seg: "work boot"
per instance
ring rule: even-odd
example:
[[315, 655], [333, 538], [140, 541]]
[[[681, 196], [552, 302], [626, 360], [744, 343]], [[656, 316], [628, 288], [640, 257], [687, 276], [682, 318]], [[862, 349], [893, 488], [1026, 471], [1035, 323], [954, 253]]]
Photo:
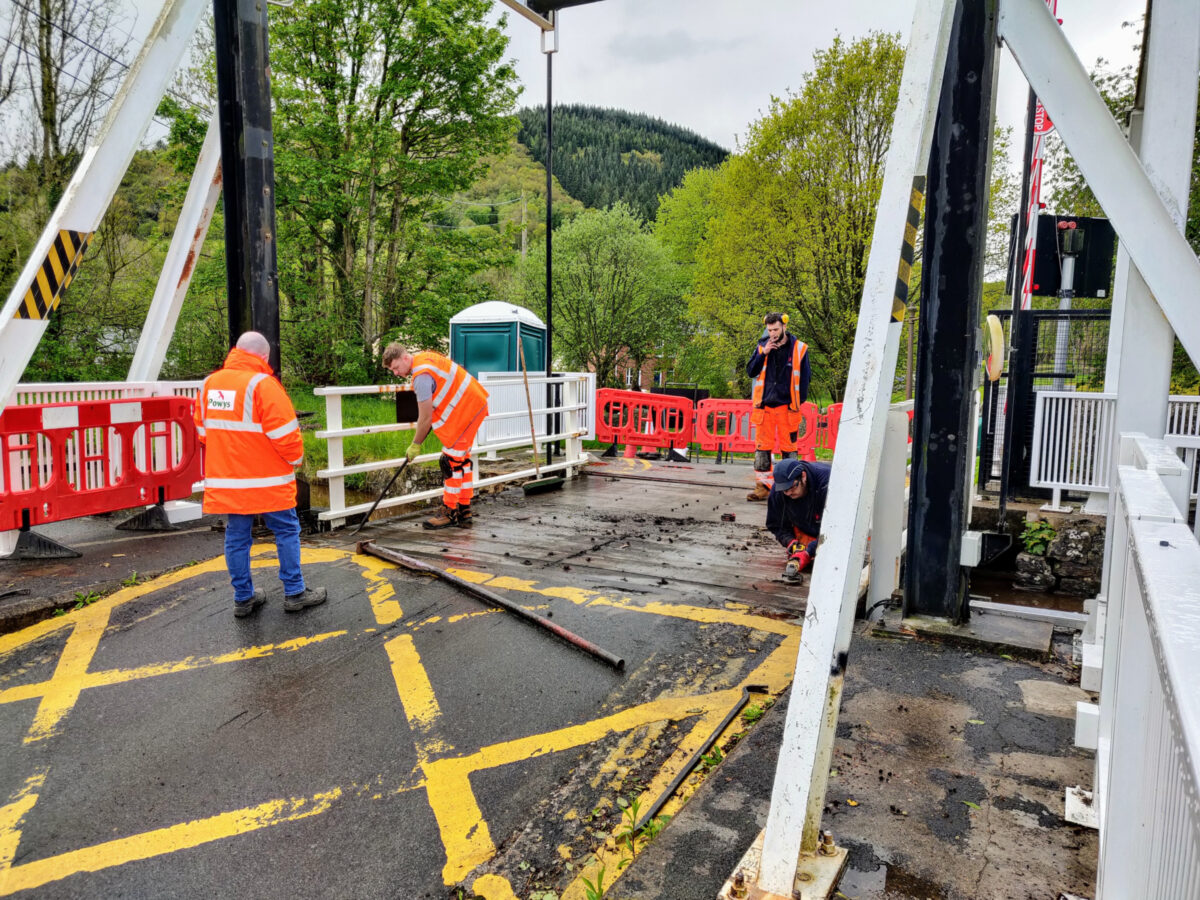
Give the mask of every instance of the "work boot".
[[455, 524], [460, 528], [471, 528], [473, 516], [469, 505], [460, 504], [456, 510]]
[[770, 491], [763, 483], [756, 483], [754, 490], [746, 495], [746, 500], [759, 502], [768, 500]]
[[313, 588], [306, 587], [303, 592], [293, 595], [285, 595], [284, 602], [284, 611], [289, 612], [295, 612], [324, 603], [327, 598], [327, 588], [323, 587]]
[[258, 609], [266, 603], [266, 598], [263, 592], [257, 590], [250, 599], [240, 602], [235, 600], [234, 605], [234, 616], [238, 618], [247, 617], [254, 614]]
[[458, 518], [458, 510], [444, 505], [439, 513], [423, 522], [423, 528], [431, 530], [443, 529], [457, 524]]

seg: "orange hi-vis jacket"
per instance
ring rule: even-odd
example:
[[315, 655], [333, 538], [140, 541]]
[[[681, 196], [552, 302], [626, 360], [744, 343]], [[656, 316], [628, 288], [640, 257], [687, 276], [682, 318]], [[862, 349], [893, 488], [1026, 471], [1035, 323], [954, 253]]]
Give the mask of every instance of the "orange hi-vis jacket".
[[193, 413], [200, 441], [205, 445], [205, 487], [203, 507], [205, 513], [254, 514], [292, 509], [296, 504], [295, 468], [303, 461], [303, 444], [294, 407], [266, 360], [234, 347], [220, 369], [206, 378]]
[[[807, 344], [795, 337], [793, 349], [792, 369], [790, 379], [789, 422], [797, 426], [801, 418], [802, 399], [800, 393], [802, 362], [807, 351]], [[762, 417], [761, 413], [767, 365], [764, 360], [763, 368], [754, 379], [752, 387], [752, 408], [751, 423], [760, 424]], [[759, 413], [758, 422], [754, 413]]]
[[430, 374], [436, 383], [433, 396], [432, 429], [445, 448], [454, 446], [476, 419], [481, 410], [486, 410], [488, 395], [486, 389], [461, 366], [442, 355], [429, 351], [421, 351], [414, 354], [411, 375]]

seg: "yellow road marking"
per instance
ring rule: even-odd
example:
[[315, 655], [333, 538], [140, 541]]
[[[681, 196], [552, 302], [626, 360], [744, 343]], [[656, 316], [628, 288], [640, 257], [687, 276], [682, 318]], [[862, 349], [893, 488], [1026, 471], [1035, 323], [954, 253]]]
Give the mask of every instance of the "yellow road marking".
[[394, 600], [395, 591], [391, 583], [383, 574], [385, 570], [394, 569], [392, 565], [374, 556], [355, 553], [352, 558], [354, 562], [360, 566], [363, 578], [368, 582], [367, 595], [377, 622], [381, 625], [392, 624], [403, 619], [403, 611], [398, 601]]
[[33, 722], [24, 740], [28, 743], [47, 738], [55, 733], [58, 725], [76, 703], [83, 686], [82, 682], [108, 622], [108, 610], [103, 610], [100, 614], [81, 618], [75, 626], [63, 649], [53, 675], [42, 687], [42, 698]]
[[[0, 657], [13, 650], [27, 645], [63, 629], [73, 628], [79, 621], [102, 616], [106, 622], [112, 610], [151, 592], [174, 586], [203, 575], [226, 571], [223, 555], [214, 558], [140, 584], [119, 590], [87, 607], [64, 616], [47, 619], [14, 633], [0, 636]], [[343, 560], [353, 556], [345, 551], [320, 548], [302, 548], [301, 562], [305, 564]], [[271, 545], [259, 544], [252, 549], [252, 554], [260, 555], [274, 549]]]
[[454, 748], [445, 742], [431, 738], [430, 733], [441, 714], [433, 688], [410, 635], [401, 635], [387, 642], [385, 646], [391, 661], [391, 669], [405, 714], [417, 737], [416, 743], [419, 764], [428, 760], [434, 752], [448, 752]]
[[431, 805], [440, 827], [447, 856], [443, 874], [446, 884], [453, 884], [463, 879], [471, 870], [491, 857], [495, 851], [487, 827], [470, 787], [469, 776], [475, 772], [582, 746], [608, 736], [662, 720], [680, 720], [715, 707], [725, 710], [740, 694], [740, 690], [729, 689], [695, 697], [657, 699], [591, 721], [484, 747], [468, 756], [433, 760], [423, 765]]
[[701, 623], [734, 625], [785, 636], [795, 633], [799, 626], [788, 622], [775, 620], [735, 610], [671, 604], [655, 601], [636, 603], [627, 598], [613, 599], [599, 591], [565, 586], [541, 587], [537, 581], [497, 575], [479, 571], [455, 568], [447, 571], [464, 580], [489, 587], [535, 594], [567, 600], [578, 605], [603, 605], [630, 611], [683, 619]]
[[[349, 788], [338, 787], [306, 797], [277, 799], [256, 805], [129, 836], [0, 870], [0, 896], [42, 886], [80, 872], [94, 872], [131, 862], [171, 853], [258, 830], [323, 814], [339, 801], [354, 796], [359, 798], [374, 797], [372, 785], [353, 785]], [[416, 784], [401, 787], [388, 793], [401, 793], [421, 786]]]
[[0, 809], [0, 873], [10, 867], [18, 846], [21, 834], [20, 827], [24, 817], [35, 805], [39, 797], [38, 793], [45, 781], [47, 770], [43, 769], [28, 778], [21, 789], [14, 795], [11, 801]]
[[517, 900], [510, 883], [501, 876], [494, 874], [487, 874], [476, 879], [472, 885], [472, 892], [484, 900]]
[[[671, 758], [683, 762], [740, 693], [740, 686], [698, 696], [664, 697], [592, 721], [489, 746], [462, 757], [433, 759], [432, 755], [453, 749], [430, 738], [440, 716], [438, 700], [409, 633], [385, 642], [401, 703], [416, 739], [418, 760], [426, 780], [400, 790], [425, 787], [448, 858], [442, 875], [447, 884], [457, 883], [496, 852], [469, 778], [477, 772], [584, 745], [609, 735], [701, 716]], [[213, 656], [96, 673], [86, 671], [113, 609], [140, 596], [225, 567], [219, 558], [123, 590], [68, 618], [51, 620], [0, 639], [0, 655], [72, 625], [55, 673], [47, 682], [0, 691], [0, 703], [42, 696], [35, 727], [40, 737], [50, 735], [84, 688], [116, 683], [295, 650], [348, 633], [341, 631]], [[27, 889], [84, 871], [94, 871], [322, 813], [344, 795], [341, 788], [307, 797], [278, 800], [113, 841], [6, 869], [0, 868], [0, 895]], [[456, 569], [459, 576], [495, 587], [654, 615], [665, 615], [706, 624], [736, 625], [786, 637], [745, 681], [765, 683], [775, 693], [787, 685], [799, 638], [799, 627], [734, 611], [615, 599], [593, 591]], [[305, 548], [302, 562], [329, 562], [351, 558], [360, 565], [377, 623], [385, 625], [401, 620], [403, 613], [384, 571], [391, 566], [381, 560], [337, 550]], [[12, 859], [20, 836], [19, 824], [35, 803], [45, 775], [0, 810], [0, 861]], [[484, 875], [474, 881], [473, 889], [486, 900], [511, 900], [511, 884], [498, 875]], [[673, 772], [666, 764], [653, 782], [665, 785]], [[452, 617], [451, 622], [493, 613], [489, 610]], [[272, 548], [261, 544], [252, 551], [261, 557]], [[255, 560], [256, 569], [274, 564], [267, 558]], [[652, 785], [645, 793], [648, 798], [658, 794]]]
[[[267, 644], [235, 650], [225, 654], [197, 657], [190, 657], [180, 660], [157, 663], [129, 669], [113, 669], [86, 673], [79, 677], [79, 689], [83, 689], [120, 684], [142, 679], [196, 670], [210, 666], [270, 657], [277, 652], [294, 652], [336, 637], [345, 636], [349, 632], [342, 630], [310, 636], [305, 636], [274, 644]], [[0, 704], [31, 699], [44, 696], [53, 681], [42, 681], [0, 690]]]

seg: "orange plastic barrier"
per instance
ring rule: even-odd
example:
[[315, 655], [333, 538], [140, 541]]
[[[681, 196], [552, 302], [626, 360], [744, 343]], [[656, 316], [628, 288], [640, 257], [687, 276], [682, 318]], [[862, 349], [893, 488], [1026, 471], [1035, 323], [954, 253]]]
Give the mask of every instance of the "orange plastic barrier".
[[202, 474], [201, 454], [192, 417], [193, 400], [185, 397], [161, 397], [132, 400], [108, 400], [8, 407], [0, 415], [0, 530], [10, 530], [189, 497]]
[[684, 446], [691, 443], [693, 431], [693, 405], [689, 398], [605, 388], [597, 391], [597, 439], [605, 442], [664, 448]]
[[840, 402], [831, 405], [818, 417], [816, 433], [816, 448], [832, 451], [836, 448], [837, 435], [843, 406]]
[[[699, 402], [694, 408], [688, 399], [613, 389], [602, 389], [597, 392], [597, 440], [609, 443], [620, 443], [628, 446], [677, 447], [695, 440], [702, 451], [751, 452], [755, 451], [755, 428], [750, 421], [752, 406], [750, 400], [706, 399]], [[816, 460], [816, 449], [834, 451], [843, 404], [832, 404], [822, 413], [812, 401], [801, 406], [801, 422], [797, 443], [798, 457], [809, 461]], [[781, 451], [777, 445], [773, 450], [777, 454]]]
[[754, 429], [750, 422], [751, 402], [746, 400], [714, 399], [710, 398], [699, 401], [696, 408], [694, 435], [702, 451], [752, 452], [754, 448]]

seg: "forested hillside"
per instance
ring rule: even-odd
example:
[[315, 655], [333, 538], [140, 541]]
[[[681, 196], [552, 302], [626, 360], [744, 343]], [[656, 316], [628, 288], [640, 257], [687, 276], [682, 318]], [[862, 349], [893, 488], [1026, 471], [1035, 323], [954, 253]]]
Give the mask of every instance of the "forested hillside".
[[[553, 123], [554, 173], [566, 191], [589, 208], [604, 209], [621, 200], [646, 221], [654, 220], [659, 196], [679, 185], [688, 169], [717, 166], [729, 156], [726, 150], [692, 132], [659, 119], [619, 110], [577, 105], [555, 106]], [[545, 161], [545, 106], [519, 110], [519, 140], [537, 161]]]

